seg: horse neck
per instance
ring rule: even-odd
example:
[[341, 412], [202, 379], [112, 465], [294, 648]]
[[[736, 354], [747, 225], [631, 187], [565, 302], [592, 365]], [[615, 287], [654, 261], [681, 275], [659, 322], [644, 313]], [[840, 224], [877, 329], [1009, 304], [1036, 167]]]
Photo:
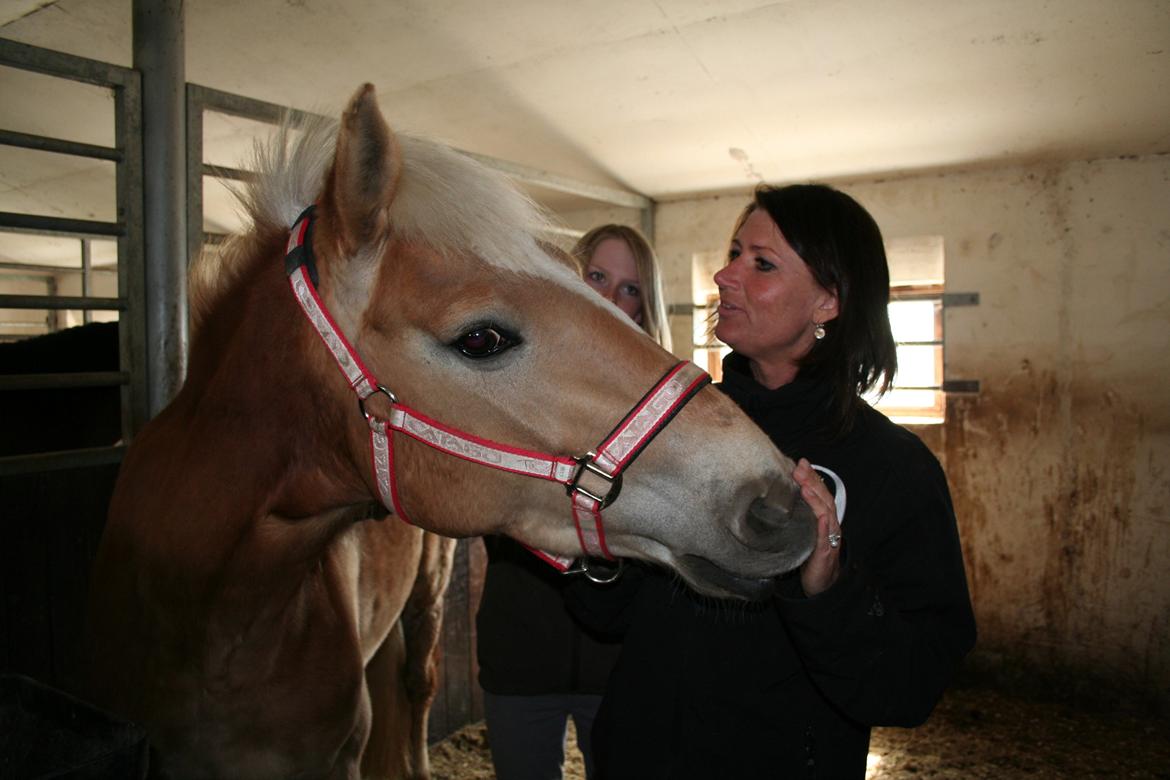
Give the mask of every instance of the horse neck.
[[331, 509], [362, 494], [364, 487], [353, 462], [353, 416], [358, 413], [347, 384], [296, 303], [280, 264], [281, 245], [272, 245], [263, 261], [253, 264], [209, 311], [192, 343], [188, 377], [176, 404], [183, 410], [189, 436], [201, 433], [248, 450], [248, 457], [268, 485], [280, 485], [284, 495], [257, 498], [298, 515]]

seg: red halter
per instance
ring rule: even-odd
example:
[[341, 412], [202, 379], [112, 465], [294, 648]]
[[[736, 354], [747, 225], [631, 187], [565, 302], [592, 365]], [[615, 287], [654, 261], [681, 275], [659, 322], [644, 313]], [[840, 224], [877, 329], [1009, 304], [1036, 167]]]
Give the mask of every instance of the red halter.
[[[565, 485], [571, 504], [571, 509], [581, 548], [586, 555], [614, 559], [606, 544], [601, 512], [618, 497], [623, 472], [659, 432], [696, 393], [710, 381], [709, 375], [691, 362], [679, 362], [644, 396], [595, 450], [578, 457], [559, 456], [530, 451], [479, 438], [440, 423], [403, 404], [373, 377], [330, 315], [316, 291], [316, 272], [311, 250], [313, 207], [309, 207], [296, 219], [288, 242], [285, 266], [296, 299], [353, 388], [370, 428], [370, 443], [373, 474], [383, 505], [409, 523], [402, 507], [393, 466], [393, 432], [399, 432], [433, 448], [468, 461], [517, 474], [549, 480]], [[377, 392], [390, 399], [389, 419], [378, 419], [367, 412], [364, 402]], [[533, 549], [534, 553], [561, 571], [567, 570], [572, 559]]]

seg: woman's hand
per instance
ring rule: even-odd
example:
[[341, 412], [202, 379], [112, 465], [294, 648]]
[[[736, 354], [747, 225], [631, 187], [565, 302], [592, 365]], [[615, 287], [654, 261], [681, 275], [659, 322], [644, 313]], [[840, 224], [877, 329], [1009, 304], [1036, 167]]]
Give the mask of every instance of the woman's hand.
[[[801, 487], [802, 496], [817, 517], [817, 541], [813, 551], [801, 568], [801, 584], [806, 595], [811, 597], [825, 591], [837, 581], [840, 568], [839, 556], [841, 527], [838, 522], [834, 500], [827, 487], [807, 459], [801, 459], [793, 473], [793, 478]], [[838, 546], [830, 545], [830, 534], [837, 535]]]

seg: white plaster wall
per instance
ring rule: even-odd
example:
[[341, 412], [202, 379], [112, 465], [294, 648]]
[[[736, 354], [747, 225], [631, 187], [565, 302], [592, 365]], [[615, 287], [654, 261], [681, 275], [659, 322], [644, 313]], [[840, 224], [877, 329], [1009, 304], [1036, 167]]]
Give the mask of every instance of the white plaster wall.
[[[838, 183], [871, 210], [887, 236], [942, 235], [945, 239], [947, 291], [980, 293], [981, 306], [946, 311], [947, 378], [980, 380], [980, 394], [950, 397], [946, 425], [918, 430], [946, 466], [956, 504], [980, 632], [980, 655], [1039, 668], [1056, 667], [1141, 692], [1170, 707], [1170, 391], [1170, 155]], [[668, 301], [688, 301], [692, 253], [724, 249], [731, 225], [750, 193], [661, 203], [657, 210], [657, 248], [665, 267]], [[690, 324], [675, 318], [675, 343], [686, 345]]]

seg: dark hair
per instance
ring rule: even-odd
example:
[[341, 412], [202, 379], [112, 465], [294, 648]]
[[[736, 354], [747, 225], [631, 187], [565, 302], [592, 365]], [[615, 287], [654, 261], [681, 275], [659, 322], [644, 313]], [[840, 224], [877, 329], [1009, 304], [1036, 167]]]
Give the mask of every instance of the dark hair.
[[828, 185], [808, 184], [779, 187], [760, 185], [736, 225], [735, 233], [754, 210], [765, 209], [793, 250], [803, 259], [819, 285], [838, 294], [838, 317], [824, 324], [826, 334], [801, 361], [800, 376], [813, 376], [827, 382], [833, 390], [833, 434], [847, 432], [862, 401], [860, 396], [876, 387], [882, 394], [891, 387], [897, 367], [896, 348], [888, 318], [889, 272], [881, 231], [870, 214], [852, 198]]

